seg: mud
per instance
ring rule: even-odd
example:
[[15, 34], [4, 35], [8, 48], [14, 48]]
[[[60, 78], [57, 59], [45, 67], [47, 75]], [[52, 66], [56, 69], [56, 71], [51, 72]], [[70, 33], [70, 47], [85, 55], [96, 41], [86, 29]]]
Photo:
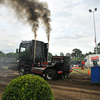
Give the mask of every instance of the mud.
[[[77, 74], [70, 74], [69, 79], [52, 80], [51, 81], [45, 80], [50, 84], [52, 91], [53, 91], [55, 100], [100, 100], [100, 85], [98, 84], [91, 84], [91, 75]], [[2, 67], [0, 67], [0, 100], [5, 87], [9, 84], [11, 80], [19, 76], [19, 75], [18, 71], [15, 71], [11, 69], [5, 69]]]

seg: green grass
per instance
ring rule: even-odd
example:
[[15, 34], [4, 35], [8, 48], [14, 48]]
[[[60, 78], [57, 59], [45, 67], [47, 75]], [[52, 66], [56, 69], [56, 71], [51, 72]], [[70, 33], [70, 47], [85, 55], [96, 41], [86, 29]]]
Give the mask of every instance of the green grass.
[[73, 74], [82, 74], [80, 73], [84, 74], [88, 74], [88, 69], [90, 74], [91, 74], [91, 69], [89, 68], [90, 69], [86, 68], [85, 68], [82, 70], [81, 68], [75, 69], [77, 68], [73, 69], [74, 70], [70, 73]]
[[3, 66], [4, 69], [8, 69], [8, 66]]

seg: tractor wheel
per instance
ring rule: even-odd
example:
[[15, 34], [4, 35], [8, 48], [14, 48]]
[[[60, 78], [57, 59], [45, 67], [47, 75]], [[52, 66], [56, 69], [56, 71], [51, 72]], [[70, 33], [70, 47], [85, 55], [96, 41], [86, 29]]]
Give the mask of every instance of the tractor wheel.
[[45, 74], [45, 79], [50, 80], [58, 79], [57, 78], [57, 71], [53, 69], [48, 69]]
[[19, 70], [19, 72], [20, 76], [25, 75], [25, 71], [24, 67], [21, 67]]

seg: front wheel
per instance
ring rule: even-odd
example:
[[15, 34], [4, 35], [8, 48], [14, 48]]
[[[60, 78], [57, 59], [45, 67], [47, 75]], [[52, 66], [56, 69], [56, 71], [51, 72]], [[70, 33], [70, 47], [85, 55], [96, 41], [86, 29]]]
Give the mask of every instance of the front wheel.
[[21, 67], [19, 70], [19, 72], [20, 76], [25, 75], [25, 71], [24, 67]]
[[45, 79], [50, 80], [58, 79], [57, 78], [57, 71], [53, 69], [48, 69], [45, 74]]

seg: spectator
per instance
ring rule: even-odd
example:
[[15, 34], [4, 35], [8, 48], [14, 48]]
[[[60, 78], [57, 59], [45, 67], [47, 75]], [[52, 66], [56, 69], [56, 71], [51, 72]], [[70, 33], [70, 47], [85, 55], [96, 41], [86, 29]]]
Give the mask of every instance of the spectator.
[[79, 59], [78, 66], [81, 67], [81, 63]]
[[85, 61], [82, 61], [82, 68], [85, 64]]

